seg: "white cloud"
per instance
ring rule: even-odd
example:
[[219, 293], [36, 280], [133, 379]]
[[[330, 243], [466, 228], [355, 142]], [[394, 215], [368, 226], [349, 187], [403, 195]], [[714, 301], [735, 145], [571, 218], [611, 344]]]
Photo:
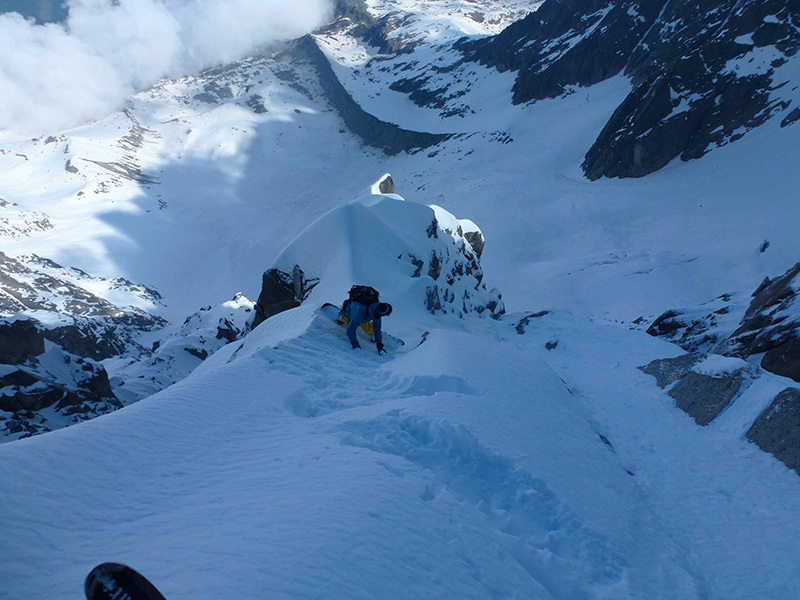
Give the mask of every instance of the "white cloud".
[[190, 74], [211, 66], [236, 60], [273, 41], [298, 37], [322, 24], [330, 14], [330, 0], [135, 0], [69, 0], [69, 17], [64, 24], [37, 25], [13, 13], [0, 15], [0, 129], [33, 135], [52, 132], [101, 117], [123, 106], [126, 98], [135, 91], [147, 88], [161, 78]]

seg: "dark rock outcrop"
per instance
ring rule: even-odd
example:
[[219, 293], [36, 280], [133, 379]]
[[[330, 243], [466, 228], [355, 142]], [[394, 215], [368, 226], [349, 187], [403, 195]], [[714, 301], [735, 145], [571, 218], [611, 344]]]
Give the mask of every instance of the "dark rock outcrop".
[[334, 5], [334, 21], [319, 30], [324, 33], [347, 31], [353, 37], [360, 38], [375, 49], [379, 55], [392, 54], [409, 54], [419, 44], [419, 40], [411, 40], [402, 35], [392, 35], [409, 17], [400, 11], [392, 11], [387, 14], [377, 17], [372, 14], [365, 0], [335, 0]]
[[[800, 382], [800, 340], [796, 337], [791, 338], [768, 350], [762, 359], [761, 366], [766, 370], [776, 374], [790, 378], [797, 382]], [[796, 331], [793, 336], [797, 336]]]
[[[655, 320], [648, 330], [649, 334], [671, 340], [692, 353], [670, 359], [654, 361], [641, 369], [657, 378], [658, 386], [665, 387], [676, 383], [669, 391], [678, 406], [694, 417], [699, 424], [705, 424], [714, 419], [758, 372], [752, 364], [719, 378], [694, 372], [693, 367], [709, 352], [742, 359], [761, 356], [760, 367], [766, 371], [800, 381], [800, 304], [796, 301], [800, 288], [800, 262], [777, 278], [764, 280], [753, 293], [749, 305], [741, 300], [732, 301], [731, 295], [722, 296], [711, 303], [710, 309], [669, 310]], [[774, 399], [771, 405], [750, 427], [746, 437], [773, 455], [800, 474], [800, 388], [787, 388]]]
[[15, 439], [56, 429], [118, 409], [122, 404], [112, 389], [108, 374], [98, 360], [122, 356], [134, 362], [152, 352], [137, 341], [143, 332], [153, 332], [163, 328], [166, 322], [137, 308], [117, 306], [88, 290], [105, 288], [156, 305], [161, 301], [156, 291], [120, 278], [111, 280], [93, 277], [78, 269], [64, 267], [48, 259], [34, 255], [13, 258], [0, 253], [0, 345], [0, 438]]
[[333, 7], [333, 21], [319, 30], [322, 32], [339, 32], [347, 29], [354, 37], [365, 36], [376, 24], [378, 20], [370, 13], [368, 6], [365, 0], [335, 0]]
[[702, 353], [712, 351], [721, 352], [717, 347], [720, 342], [730, 331], [725, 329], [725, 324], [731, 323], [731, 303], [732, 299], [730, 295], [722, 295], [697, 309], [671, 309], [665, 312], [652, 322], [646, 332], [655, 337], [660, 337], [675, 343], [689, 353]]
[[658, 317], [647, 330], [651, 335], [665, 338], [676, 343], [689, 352], [713, 352], [729, 356], [747, 359], [752, 356], [762, 354], [761, 367], [768, 371], [800, 382], [800, 304], [797, 291], [800, 287], [800, 262], [778, 278], [765, 280], [753, 293], [752, 299], [741, 320], [736, 321], [730, 309], [730, 295], [722, 296], [707, 305], [708, 309], [692, 309], [670, 310]]
[[470, 245], [478, 258], [481, 258], [485, 245], [485, 239], [481, 231], [465, 231], [464, 236], [467, 241]]
[[[461, 224], [453, 231], [436, 220], [432, 223], [435, 234], [431, 237], [441, 240], [437, 249], [432, 252], [428, 261], [428, 275], [433, 282], [427, 289], [426, 306], [431, 313], [458, 314], [463, 315], [472, 312], [480, 314], [487, 313], [494, 319], [499, 319], [505, 312], [505, 306], [500, 293], [496, 290], [488, 291], [483, 283], [484, 276], [480, 262], [480, 255], [475, 249], [483, 250], [484, 240], [479, 230], [473, 232], [472, 243], [465, 235]], [[439, 236], [439, 230], [447, 235]]]
[[525, 334], [529, 325], [533, 319], [537, 319], [546, 316], [550, 311], [545, 310], [529, 314], [523, 317], [516, 323], [514, 327], [516, 332], [521, 335]]
[[689, 373], [692, 367], [702, 360], [702, 355], [689, 353], [672, 358], [654, 360], [639, 369], [645, 373], [655, 377], [657, 385], [661, 388], [665, 388], [671, 385]]
[[693, 370], [705, 357], [701, 354], [685, 354], [672, 358], [655, 360], [640, 368], [644, 372], [655, 377], [657, 385], [662, 388], [672, 386], [667, 393], [676, 401], [676, 406], [695, 419], [698, 425], [705, 426], [715, 419], [730, 403], [741, 390], [742, 386], [749, 374], [749, 369], [744, 367], [728, 372], [713, 375]]
[[238, 339], [242, 332], [239, 331], [234, 324], [227, 319], [221, 319], [217, 326], [216, 339], [225, 340], [230, 343]]
[[[0, 412], [9, 414], [0, 414], [0, 431], [4, 436], [18, 438], [40, 433], [107, 413], [123, 406], [112, 391], [107, 371], [97, 362], [70, 354], [55, 346], [46, 352], [31, 358], [20, 364], [0, 370]], [[49, 407], [48, 420], [36, 412]]]
[[728, 341], [729, 352], [745, 357], [766, 352], [762, 365], [765, 369], [800, 380], [800, 337], [798, 333], [800, 329], [800, 306], [797, 302], [797, 292], [795, 288], [800, 286], [800, 262], [775, 280], [766, 279], [753, 294], [753, 299], [745, 313], [740, 325], [731, 335]]
[[395, 194], [395, 186], [392, 176], [386, 173], [377, 183], [378, 191], [383, 194]]
[[32, 320], [19, 319], [14, 321], [0, 320], [0, 363], [9, 364], [20, 364], [33, 357], [42, 354], [45, 350], [44, 337]]
[[[164, 327], [167, 321], [136, 308], [121, 308], [82, 287], [85, 281], [126, 292], [155, 305], [160, 303], [161, 297], [156, 291], [123, 279], [107, 280], [92, 277], [77, 269], [64, 267], [48, 259], [36, 255], [14, 258], [0, 252], [0, 286], [4, 292], [0, 297], [0, 316], [10, 317], [24, 311], [58, 314], [54, 323], [43, 324], [37, 322], [35, 326], [42, 337], [63, 347], [67, 352], [87, 358], [102, 360], [128, 351], [145, 352], [135, 340], [142, 331], [154, 331]], [[22, 336], [21, 328], [25, 328], [29, 335], [36, 337], [29, 325], [20, 324], [14, 325], [12, 319], [1, 319], [0, 324], [0, 354], [4, 353], [3, 335], [12, 335], [23, 350], [31, 343], [40, 344]], [[13, 350], [4, 354], [13, 355]]]
[[[666, 3], [662, 14], [634, 50], [624, 71], [634, 82], [634, 90], [615, 112], [586, 156], [583, 167], [587, 177], [638, 177], [657, 170], [677, 157], [688, 160], [701, 157], [711, 148], [735, 141], [747, 132], [788, 109], [789, 103], [774, 92], [789, 81], [790, 74], [780, 72], [779, 67], [794, 57], [800, 47], [799, 17], [797, 11], [783, 0], [764, 0], [744, 3], [731, 0], [708, 0], [697, 2], [683, 1]], [[774, 54], [772, 62], [763, 63], [761, 51], [769, 46]]]
[[80, 356], [100, 360], [120, 355], [128, 348], [128, 344], [118, 335], [113, 327], [106, 327], [90, 321], [75, 320], [74, 324], [66, 325], [42, 330], [45, 338], [59, 345], [69, 352]]
[[[485, 238], [482, 232], [478, 226], [470, 221], [466, 220], [460, 220], [454, 232], [445, 226], [441, 226], [442, 230], [449, 235], [455, 235], [459, 238], [463, 238], [468, 244], [477, 259], [481, 258], [485, 245]], [[435, 231], [440, 225], [437, 224]]]
[[262, 288], [255, 306], [255, 315], [252, 325], [253, 329], [272, 316], [295, 307], [299, 306], [318, 281], [314, 279], [308, 280], [299, 265], [294, 267], [292, 274], [285, 273], [275, 268], [270, 268], [262, 274]]
[[[18, 364], [45, 352], [45, 340], [51, 341], [70, 353], [81, 357], [101, 360], [119, 355], [137, 346], [131, 339], [136, 328], [132, 326], [124, 333], [120, 330], [124, 326], [111, 320], [86, 318], [62, 315], [61, 320], [70, 324], [54, 326], [38, 322], [34, 319], [0, 318], [0, 363]], [[141, 329], [146, 331], [151, 321], [147, 320]]]
[[743, 378], [742, 371], [738, 371], [728, 375], [717, 377], [690, 371], [681, 378], [668, 393], [676, 401], [676, 405], [690, 416], [694, 418], [697, 424], [703, 426], [714, 420], [731, 401], [741, 389]]
[[457, 45], [468, 58], [495, 67], [501, 71], [519, 71], [513, 89], [513, 100], [515, 104], [561, 96], [575, 87], [592, 85], [620, 73], [625, 67], [632, 52], [657, 19], [665, 0], [625, 0], [618, 2], [590, 0], [569, 0], [557, 2], [551, 0], [522, 20], [512, 24], [496, 36], [475, 42], [464, 40]]
[[794, 388], [787, 388], [777, 395], [771, 404], [759, 417], [747, 432], [747, 439], [755, 443], [763, 450], [770, 453], [783, 462], [786, 466], [800, 474], [800, 389]]

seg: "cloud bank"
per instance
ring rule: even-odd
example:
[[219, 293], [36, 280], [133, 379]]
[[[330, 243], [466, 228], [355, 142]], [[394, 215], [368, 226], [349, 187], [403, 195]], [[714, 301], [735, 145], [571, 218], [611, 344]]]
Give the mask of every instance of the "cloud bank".
[[330, 0], [94, 0], [68, 0], [69, 14], [65, 23], [39, 25], [14, 13], [0, 14], [0, 129], [27, 135], [51, 133], [99, 118], [121, 108], [132, 93], [145, 89], [164, 77], [176, 77], [197, 72], [205, 68], [237, 60], [271, 42], [298, 37], [323, 24], [331, 14]]

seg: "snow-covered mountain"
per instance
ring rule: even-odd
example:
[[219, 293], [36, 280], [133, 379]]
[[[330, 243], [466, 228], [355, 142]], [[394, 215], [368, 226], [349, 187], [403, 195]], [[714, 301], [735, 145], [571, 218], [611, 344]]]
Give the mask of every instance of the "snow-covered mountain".
[[800, 22], [792, 5], [782, 0], [747, 2], [728, 0], [693, 1], [685, 0], [591, 2], [584, 0], [546, 3], [541, 10], [516, 23], [495, 37], [463, 43], [470, 56], [484, 63], [518, 72], [514, 86], [514, 103], [558, 97], [623, 73], [633, 82], [633, 89], [616, 109], [587, 153], [582, 166], [587, 177], [638, 177], [660, 169], [678, 156], [683, 160], [698, 159], [713, 148], [727, 145], [774, 117], [784, 127], [800, 119], [797, 90], [800, 83], [796, 55], [800, 47]]
[[[0, 597], [79, 597], [81, 580], [94, 564], [109, 559], [132, 563], [173, 597], [708, 598], [795, 597], [800, 458], [797, 281], [797, 14], [784, 2], [591, 2], [339, 0], [329, 24], [304, 37], [272, 44], [259, 53], [188, 77], [164, 80], [130, 97], [124, 109], [80, 126], [31, 137], [0, 130], [0, 421], [7, 443], [0, 446], [1, 554]], [[340, 303], [352, 283], [374, 284], [395, 308], [384, 329], [407, 343], [388, 355], [351, 350], [340, 328], [318, 310], [324, 302]]]

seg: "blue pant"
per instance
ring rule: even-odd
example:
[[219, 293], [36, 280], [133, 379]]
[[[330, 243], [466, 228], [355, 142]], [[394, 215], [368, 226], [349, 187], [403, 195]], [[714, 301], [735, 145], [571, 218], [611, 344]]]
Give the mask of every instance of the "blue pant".
[[376, 342], [382, 342], [382, 337], [381, 318], [373, 316], [378, 304], [377, 302], [368, 307], [361, 303], [354, 301], [350, 301], [346, 308], [345, 316], [349, 319], [346, 332], [349, 340], [353, 348], [359, 348], [360, 346], [356, 336], [356, 332], [359, 325], [366, 322], [373, 321], [374, 337]]

